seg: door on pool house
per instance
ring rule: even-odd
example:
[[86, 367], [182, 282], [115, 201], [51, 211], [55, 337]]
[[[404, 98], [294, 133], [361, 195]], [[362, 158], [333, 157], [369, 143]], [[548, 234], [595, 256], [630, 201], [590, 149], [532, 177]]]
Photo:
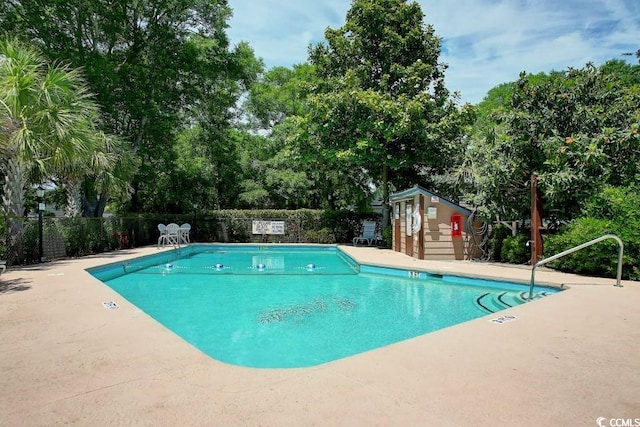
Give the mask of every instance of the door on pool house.
[[400, 214], [401, 204], [398, 202], [394, 204], [394, 214], [393, 243], [393, 249], [397, 252], [402, 252], [401, 243], [401, 223], [402, 225]]
[[405, 253], [410, 256], [413, 256], [413, 244], [412, 221], [412, 215], [413, 205], [410, 203], [405, 203], [405, 232], [406, 230], [405, 239]]

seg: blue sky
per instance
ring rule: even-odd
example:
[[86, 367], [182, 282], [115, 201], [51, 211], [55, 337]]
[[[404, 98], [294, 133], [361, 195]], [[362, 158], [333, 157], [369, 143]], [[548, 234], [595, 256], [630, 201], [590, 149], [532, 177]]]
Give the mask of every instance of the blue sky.
[[[447, 88], [452, 91], [459, 91], [463, 102], [477, 103], [483, 99], [489, 89], [501, 83], [516, 80], [521, 70], [536, 73], [582, 66], [590, 61], [598, 65], [609, 59], [618, 58], [636, 62], [635, 57], [620, 56], [625, 52], [634, 52], [640, 48], [640, 0], [419, 0], [427, 24], [433, 25], [437, 36], [443, 38], [443, 50], [440, 60], [449, 66], [446, 75]], [[327, 27], [338, 28], [344, 24], [346, 13], [351, 5], [351, 0], [228, 0], [235, 16], [229, 21], [228, 34], [233, 44], [246, 40], [269, 69], [274, 66], [290, 66], [308, 61], [307, 50], [309, 44], [324, 40], [324, 32]]]

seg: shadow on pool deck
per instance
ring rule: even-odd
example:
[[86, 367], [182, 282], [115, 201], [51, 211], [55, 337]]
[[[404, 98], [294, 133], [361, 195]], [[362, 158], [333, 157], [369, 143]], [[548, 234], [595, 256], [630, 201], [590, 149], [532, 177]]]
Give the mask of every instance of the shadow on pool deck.
[[32, 282], [30, 281], [19, 278], [10, 280], [4, 280], [0, 277], [0, 295], [8, 293], [19, 292], [26, 291], [32, 287], [27, 284]]
[[[2, 343], [0, 411], [5, 425], [256, 425], [269, 426], [332, 425], [422, 425], [482, 426], [596, 425], [596, 418], [640, 419], [640, 283], [624, 282], [624, 288], [614, 288], [613, 280], [575, 276], [545, 270], [536, 273], [538, 284], [568, 285], [571, 289], [544, 299], [372, 351], [311, 368], [283, 369], [254, 369], [228, 365], [209, 358], [165, 328], [83, 270], [89, 267], [159, 251], [152, 247], [46, 264], [46, 268], [10, 269], [0, 279], [6, 290], [0, 292], [0, 339]], [[531, 270], [482, 263], [415, 260], [393, 251], [371, 248], [343, 247], [358, 262], [528, 283]], [[488, 321], [505, 313], [516, 319], [499, 325]], [[120, 309], [104, 310], [104, 301], [116, 301]]]

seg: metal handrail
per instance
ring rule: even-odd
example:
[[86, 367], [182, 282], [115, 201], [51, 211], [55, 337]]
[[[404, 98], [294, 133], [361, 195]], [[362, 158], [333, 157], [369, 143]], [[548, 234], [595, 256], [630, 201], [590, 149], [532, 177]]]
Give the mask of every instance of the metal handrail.
[[608, 234], [562, 252], [553, 256], [544, 259], [536, 263], [532, 268], [530, 284], [529, 299], [532, 299], [533, 295], [534, 282], [535, 278], [535, 269], [539, 266], [555, 260], [604, 240], [609, 239], [613, 239], [617, 241], [619, 245], [617, 277], [617, 283], [613, 286], [622, 287], [621, 281], [622, 271], [623, 248], [624, 246], [622, 240], [614, 234]]

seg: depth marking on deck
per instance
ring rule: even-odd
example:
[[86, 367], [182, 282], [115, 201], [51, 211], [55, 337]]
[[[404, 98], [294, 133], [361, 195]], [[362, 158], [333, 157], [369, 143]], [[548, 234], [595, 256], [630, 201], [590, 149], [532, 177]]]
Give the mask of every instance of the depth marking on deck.
[[510, 315], [506, 315], [504, 316], [503, 316], [496, 318], [490, 320], [491, 323], [500, 324], [507, 323], [518, 319], [516, 318], [518, 317]]
[[102, 302], [102, 306], [103, 305], [105, 309], [110, 310], [118, 309], [119, 308], [118, 304], [113, 301], [110, 301], [106, 302]]

